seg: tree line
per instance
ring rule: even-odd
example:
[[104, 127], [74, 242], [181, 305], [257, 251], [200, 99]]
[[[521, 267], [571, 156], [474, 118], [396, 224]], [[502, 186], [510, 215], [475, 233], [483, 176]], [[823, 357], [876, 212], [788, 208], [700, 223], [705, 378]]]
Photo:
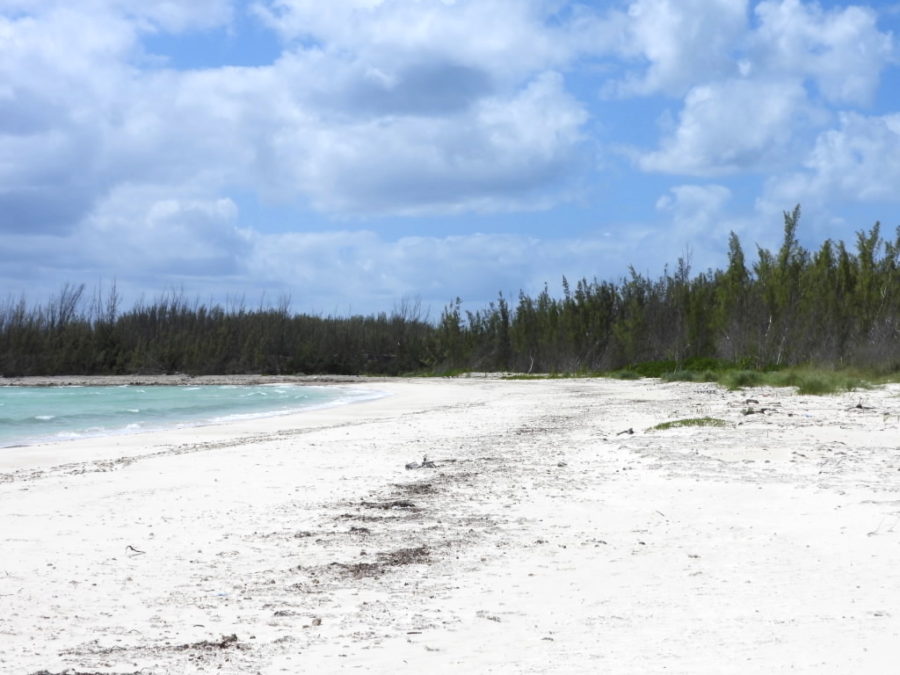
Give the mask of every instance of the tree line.
[[857, 233], [854, 249], [828, 239], [815, 251], [804, 250], [797, 238], [800, 207], [784, 214], [784, 237], [777, 252], [757, 247], [754, 261], [749, 261], [736, 234], [730, 234], [726, 267], [694, 274], [685, 258], [654, 280], [634, 270], [618, 281], [580, 279], [573, 287], [564, 277], [562, 297], [552, 297], [546, 287], [534, 297], [522, 292], [514, 302], [500, 294], [496, 301], [476, 311], [463, 311], [460, 298], [448, 304], [437, 321], [429, 321], [416, 303], [403, 303], [395, 312], [368, 316], [326, 317], [290, 313], [288, 300], [273, 308], [207, 306], [174, 292], [122, 312], [115, 289], [86, 298], [84, 286], [67, 285], [44, 305], [30, 305], [23, 299], [9, 300], [0, 309], [0, 371], [4, 376], [182, 372], [196, 374], [265, 373], [398, 374], [424, 372], [437, 374], [465, 370], [532, 372], [610, 371], [658, 361], [676, 369], [705, 360], [757, 369], [805, 364], [827, 367], [859, 367], [891, 372], [900, 370], [900, 226], [891, 241], [882, 237], [880, 223]]

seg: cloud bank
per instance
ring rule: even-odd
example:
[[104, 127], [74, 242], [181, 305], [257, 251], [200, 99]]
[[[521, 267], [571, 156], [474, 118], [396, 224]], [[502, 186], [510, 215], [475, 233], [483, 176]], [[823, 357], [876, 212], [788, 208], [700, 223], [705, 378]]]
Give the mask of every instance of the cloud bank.
[[[848, 202], [894, 205], [898, 200], [899, 103], [886, 95], [885, 72], [896, 77], [897, 51], [887, 14], [865, 5], [789, 0], [627, 0], [602, 6], [557, 0], [352, 0], [330, 4], [305, 0], [142, 2], [135, 0], [0, 0], [0, 275], [11, 290], [112, 276], [140, 290], [180, 283], [203, 292], [304, 288], [305, 304], [327, 310], [353, 297], [362, 312], [409, 294], [445, 301], [458, 294], [478, 300], [570, 275], [615, 276], [630, 262], [671, 262], [671, 251], [690, 243], [710, 265], [718, 249], [707, 239], [802, 201], [826, 215]], [[168, 36], [188, 50], [195, 40], [264, 40], [276, 45], [278, 57], [260, 66], [177, 67], [170, 54], [154, 52], [154, 37]], [[642, 146], [616, 144], [617, 105], [663, 111], [653, 121], [655, 142]], [[244, 214], [241, 194], [265, 204], [286, 205], [292, 216], [277, 226]], [[545, 225], [515, 233], [490, 232], [493, 223], [516, 214], [546, 213]], [[636, 220], [627, 196], [663, 184]], [[571, 231], [564, 220], [572, 208], [596, 212]], [[385, 222], [408, 234], [380, 234]]]

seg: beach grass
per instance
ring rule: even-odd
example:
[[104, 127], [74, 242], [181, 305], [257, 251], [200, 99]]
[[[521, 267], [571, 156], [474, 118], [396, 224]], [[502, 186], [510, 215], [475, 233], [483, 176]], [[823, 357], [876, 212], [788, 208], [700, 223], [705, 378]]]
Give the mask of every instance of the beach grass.
[[[549, 380], [556, 379], [605, 378], [625, 380], [639, 380], [645, 378], [657, 378], [666, 382], [716, 383], [732, 391], [753, 387], [794, 387], [799, 394], [810, 395], [826, 395], [866, 389], [881, 384], [900, 381], [900, 372], [887, 375], [879, 372], [854, 369], [833, 370], [813, 367], [773, 367], [758, 369], [731, 362], [714, 359], [689, 359], [682, 362], [670, 361], [657, 361], [641, 363], [611, 371], [575, 371], [540, 373], [508, 373], [501, 377], [507, 380]], [[459, 376], [466, 371], [453, 371], [449, 376]]]
[[873, 385], [870, 380], [859, 374], [846, 372], [809, 369], [787, 369], [769, 372], [749, 371], [734, 371], [725, 373], [719, 382], [731, 390], [757, 386], [794, 387], [799, 394], [814, 395], [827, 395], [869, 388]]
[[[799, 394], [810, 395], [827, 395], [872, 388], [878, 384], [898, 381], [900, 374], [889, 375], [852, 369], [833, 370], [809, 367], [754, 369], [721, 363], [696, 364], [706, 367], [674, 367], [664, 372], [659, 372], [659, 366], [665, 362], [657, 362], [646, 368], [637, 367], [608, 373], [607, 376], [625, 379], [636, 379], [642, 377], [657, 377], [666, 382], [677, 382], [716, 383], [732, 391], [753, 387], [767, 386], [774, 387], [794, 387]], [[652, 371], [652, 375], [640, 371]]]

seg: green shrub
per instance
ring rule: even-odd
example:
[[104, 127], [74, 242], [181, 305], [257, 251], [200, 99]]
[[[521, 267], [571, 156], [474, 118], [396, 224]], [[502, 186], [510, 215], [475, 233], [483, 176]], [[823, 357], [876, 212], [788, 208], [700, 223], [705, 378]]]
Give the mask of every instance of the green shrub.
[[699, 374], [692, 370], [678, 370], [664, 374], [662, 377], [663, 380], [672, 382], [676, 381], [693, 382], [698, 381]]
[[608, 373], [608, 377], [615, 379], [626, 380], [636, 380], [641, 379], [642, 376], [638, 373], [632, 370], [619, 370]]
[[718, 381], [721, 384], [731, 390], [741, 389], [745, 387], [760, 386], [763, 382], [763, 374], [757, 371], [747, 370], [736, 370], [732, 371], [726, 371]]

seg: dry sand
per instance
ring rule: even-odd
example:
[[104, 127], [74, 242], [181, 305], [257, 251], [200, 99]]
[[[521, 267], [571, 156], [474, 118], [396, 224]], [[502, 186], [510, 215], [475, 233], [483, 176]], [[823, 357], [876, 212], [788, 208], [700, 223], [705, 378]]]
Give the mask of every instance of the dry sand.
[[[836, 396], [807, 397], [772, 388], [729, 392], [713, 385], [595, 380], [507, 381], [476, 379], [375, 381], [365, 385], [392, 395], [372, 402], [238, 424], [0, 451], [0, 673], [272, 673], [383, 672], [562, 673], [897, 672], [900, 643], [900, 386]], [[728, 426], [647, 430], [662, 421], [705, 416], [722, 418]], [[427, 453], [435, 468], [405, 469]]]

